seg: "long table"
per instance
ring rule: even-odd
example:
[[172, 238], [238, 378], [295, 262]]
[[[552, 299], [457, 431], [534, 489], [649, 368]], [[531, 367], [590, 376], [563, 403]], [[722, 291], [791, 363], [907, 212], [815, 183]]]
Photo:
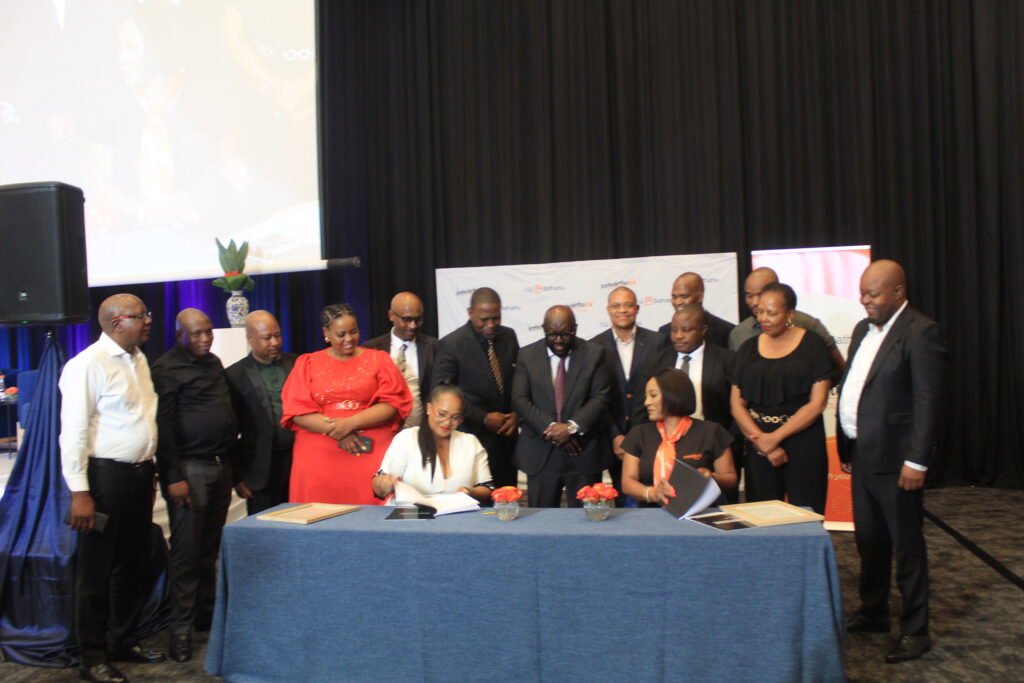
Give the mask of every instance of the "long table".
[[216, 611], [207, 652], [206, 669], [231, 681], [629, 681], [843, 681], [841, 598], [834, 552], [828, 534], [816, 523], [722, 532], [692, 521], [678, 521], [659, 509], [615, 510], [606, 522], [587, 521], [580, 509], [526, 509], [511, 523], [477, 512], [417, 521], [384, 520], [391, 508], [371, 507], [306, 526], [245, 518], [224, 528]]

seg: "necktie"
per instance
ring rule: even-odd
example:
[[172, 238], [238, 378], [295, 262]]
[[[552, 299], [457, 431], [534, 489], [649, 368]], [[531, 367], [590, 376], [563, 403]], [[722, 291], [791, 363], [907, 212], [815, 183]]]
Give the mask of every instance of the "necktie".
[[504, 394], [504, 384], [501, 369], [495, 351], [493, 340], [487, 340], [487, 355], [490, 368], [500, 394]]
[[406, 360], [406, 349], [407, 345], [403, 344], [400, 349], [396, 364], [400, 372], [404, 378], [407, 365]]
[[562, 423], [562, 416], [566, 373], [565, 366], [565, 357], [560, 357], [558, 366], [556, 372], [554, 383], [554, 392], [556, 408], [556, 422]]
[[689, 375], [691, 355], [684, 355], [682, 359], [682, 363], [680, 369], [688, 375]]

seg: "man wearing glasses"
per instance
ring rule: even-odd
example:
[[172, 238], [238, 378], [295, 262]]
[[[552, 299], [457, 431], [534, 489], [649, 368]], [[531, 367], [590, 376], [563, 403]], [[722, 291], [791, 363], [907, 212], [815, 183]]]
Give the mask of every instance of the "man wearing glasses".
[[424, 406], [428, 401], [431, 385], [431, 376], [433, 368], [437, 339], [422, 333], [423, 317], [423, 304], [418, 296], [410, 292], [400, 292], [393, 297], [387, 315], [392, 324], [391, 332], [371, 339], [363, 347], [388, 352], [404, 377], [413, 397], [413, 408], [402, 427], [417, 426], [421, 424]]
[[648, 359], [664, 346], [665, 339], [663, 335], [637, 325], [638, 306], [636, 294], [628, 287], [618, 286], [609, 293], [607, 305], [610, 327], [590, 340], [603, 348], [611, 384], [609, 395], [609, 429], [613, 456], [609, 460], [607, 467], [614, 487], [621, 491], [621, 460], [623, 456], [621, 444], [630, 428], [633, 414], [644, 402], [644, 386], [641, 382], [641, 371]]
[[[83, 680], [113, 682], [128, 680], [110, 661], [157, 662], [166, 659], [160, 651], [142, 649], [134, 637], [136, 623], [146, 595], [145, 571], [151, 548], [152, 504], [155, 474], [153, 458], [157, 445], [157, 401], [147, 360], [138, 347], [149, 339], [152, 318], [142, 301], [130, 294], [117, 294], [105, 300], [99, 309], [100, 339], [65, 364], [59, 383], [62, 398], [60, 443], [63, 475], [71, 493], [70, 526], [79, 533], [75, 585], [75, 625], [80, 654], [80, 676]], [[99, 514], [106, 517], [105, 530], [98, 527]]]
[[553, 306], [546, 312], [543, 324], [544, 338], [522, 348], [519, 353], [512, 391], [512, 407], [522, 420], [522, 431], [515, 450], [516, 463], [528, 476], [528, 498], [530, 507], [560, 507], [563, 488], [567, 493], [568, 506], [579, 507], [582, 503], [574, 496], [579, 488], [600, 481], [610, 447], [607, 429], [607, 411], [610, 382], [601, 347], [576, 337], [576, 320], [572, 310], [565, 306]]

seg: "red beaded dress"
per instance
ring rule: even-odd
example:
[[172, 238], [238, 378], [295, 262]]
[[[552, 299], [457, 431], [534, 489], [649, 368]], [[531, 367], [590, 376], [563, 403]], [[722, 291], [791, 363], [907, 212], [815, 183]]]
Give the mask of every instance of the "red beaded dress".
[[[374, 505], [383, 503], [373, 495], [371, 483], [394, 436], [411, 410], [412, 398], [406, 383], [390, 356], [382, 351], [361, 348], [359, 354], [343, 361], [330, 355], [327, 349], [299, 357], [282, 390], [282, 426], [296, 431], [289, 494], [290, 501]], [[386, 403], [395, 407], [398, 412], [392, 421], [360, 432], [374, 441], [372, 451], [357, 456], [338, 448], [338, 442], [330, 437], [305, 430], [294, 423], [293, 417], [318, 412], [328, 417], [349, 417], [378, 403]]]

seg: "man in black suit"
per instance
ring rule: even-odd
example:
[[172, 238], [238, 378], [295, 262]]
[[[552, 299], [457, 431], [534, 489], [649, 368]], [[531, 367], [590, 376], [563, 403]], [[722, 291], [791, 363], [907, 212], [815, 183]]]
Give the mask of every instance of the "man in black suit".
[[[674, 309], [678, 311], [683, 305], [692, 304], [703, 306], [705, 290], [703, 278], [699, 274], [691, 272], [686, 272], [677, 277], [672, 286], [671, 299]], [[722, 347], [728, 347], [729, 336], [735, 325], [706, 311], [708, 326], [706, 337], [708, 341]], [[671, 344], [671, 321], [662, 326], [658, 330], [665, 338], [667, 344]]]
[[466, 401], [461, 429], [477, 436], [488, 453], [488, 460], [495, 487], [517, 485], [518, 474], [513, 459], [520, 418], [511, 408], [511, 390], [519, 347], [515, 331], [501, 325], [501, 299], [493, 289], [484, 287], [473, 292], [468, 310], [469, 319], [466, 325], [452, 332], [439, 341], [431, 385], [452, 384], [460, 386]]
[[[730, 350], [709, 342], [706, 338], [708, 327], [706, 313], [701, 305], [684, 303], [675, 313], [670, 324], [672, 345], [661, 350], [652, 356], [642, 372], [640, 379], [643, 392], [649, 379], [662, 369], [673, 368], [685, 370], [693, 382], [696, 396], [696, 409], [692, 416], [700, 419], [718, 423], [735, 436], [737, 435], [730, 411], [731, 371], [735, 354]], [[731, 503], [738, 502], [738, 488], [724, 493]], [[636, 422], [647, 421], [646, 411], [641, 410], [635, 417]], [[741, 457], [734, 457], [736, 470], [739, 477]], [[733, 446], [735, 452], [736, 441]]]
[[927, 555], [922, 528], [924, 480], [934, 452], [941, 411], [943, 377], [947, 348], [937, 323], [907, 305], [905, 272], [896, 262], [883, 260], [872, 263], [860, 278], [861, 300], [868, 316], [854, 327], [847, 368], [838, 401], [838, 446], [843, 469], [852, 476], [855, 535], [861, 562], [860, 590], [861, 606], [847, 622], [847, 631], [890, 632], [888, 600], [892, 560], [895, 553], [898, 586], [902, 599], [900, 638], [884, 658], [891, 663], [915, 659], [930, 650]]
[[252, 515], [288, 501], [288, 491], [295, 432], [280, 427], [282, 411], [281, 393], [284, 383], [294, 364], [296, 355], [282, 351], [281, 332], [278, 320], [267, 311], [254, 311], [246, 318], [246, 336], [252, 353], [227, 368], [225, 372], [239, 425], [239, 438], [232, 465], [235, 490], [246, 502], [248, 515]]
[[643, 406], [644, 388], [640, 381], [641, 370], [651, 355], [661, 348], [664, 343], [664, 337], [656, 332], [636, 325], [638, 306], [635, 293], [629, 287], [619, 286], [612, 290], [608, 297], [607, 310], [611, 324], [610, 328], [589, 340], [603, 348], [611, 383], [609, 398], [609, 434], [612, 446], [607, 465], [613, 486], [621, 492], [621, 460], [624, 454], [621, 445], [630, 428], [634, 413]]
[[390, 332], [372, 339], [365, 343], [363, 347], [388, 352], [402, 373], [413, 396], [413, 408], [403, 425], [407, 427], [419, 425], [422, 421], [423, 407], [429, 399], [437, 339], [421, 332], [423, 321], [423, 305], [419, 297], [411, 292], [401, 292], [393, 297], [387, 316], [393, 325]]
[[523, 430], [516, 448], [516, 463], [528, 475], [528, 499], [530, 507], [559, 507], [564, 487], [570, 507], [578, 507], [582, 504], [574, 497], [579, 488], [600, 481], [610, 446], [607, 430], [607, 408], [610, 383], [602, 348], [576, 337], [576, 321], [572, 310], [565, 306], [552, 306], [546, 313], [543, 324], [544, 338], [525, 347], [519, 353], [512, 394], [512, 406], [522, 418]]

